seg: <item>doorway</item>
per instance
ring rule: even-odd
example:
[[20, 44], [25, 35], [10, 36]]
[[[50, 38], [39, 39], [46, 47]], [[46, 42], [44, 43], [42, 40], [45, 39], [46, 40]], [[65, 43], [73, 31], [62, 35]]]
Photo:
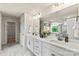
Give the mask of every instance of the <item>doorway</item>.
[[16, 43], [16, 22], [7, 22], [7, 44], [12, 44]]

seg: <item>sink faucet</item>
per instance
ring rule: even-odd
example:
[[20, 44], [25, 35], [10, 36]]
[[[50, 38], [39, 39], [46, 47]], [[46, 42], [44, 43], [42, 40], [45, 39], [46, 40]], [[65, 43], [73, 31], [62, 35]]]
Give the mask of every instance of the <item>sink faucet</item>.
[[56, 36], [58, 36], [58, 40], [60, 41], [65, 40], [63, 41], [68, 42], [69, 41], [68, 34], [65, 32], [61, 32], [63, 33], [60, 33]]

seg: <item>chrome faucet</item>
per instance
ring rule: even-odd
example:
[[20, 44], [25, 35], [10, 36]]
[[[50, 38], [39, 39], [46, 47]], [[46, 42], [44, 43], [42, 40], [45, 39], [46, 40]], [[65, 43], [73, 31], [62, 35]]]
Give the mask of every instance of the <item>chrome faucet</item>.
[[68, 35], [66, 32], [61, 32], [63, 33], [60, 33], [56, 36], [58, 36], [58, 40], [60, 41], [64, 41], [63, 40], [66, 42], [70, 41], [69, 40]]

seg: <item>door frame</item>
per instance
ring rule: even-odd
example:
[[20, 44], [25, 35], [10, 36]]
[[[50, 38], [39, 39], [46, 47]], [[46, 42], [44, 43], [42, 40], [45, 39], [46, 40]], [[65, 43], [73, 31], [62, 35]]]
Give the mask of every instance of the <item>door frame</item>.
[[17, 22], [13, 20], [6, 20], [5, 23], [5, 40], [7, 45], [7, 39], [8, 41], [7, 36], [7, 26], [8, 22], [15, 22], [15, 44], [17, 41]]

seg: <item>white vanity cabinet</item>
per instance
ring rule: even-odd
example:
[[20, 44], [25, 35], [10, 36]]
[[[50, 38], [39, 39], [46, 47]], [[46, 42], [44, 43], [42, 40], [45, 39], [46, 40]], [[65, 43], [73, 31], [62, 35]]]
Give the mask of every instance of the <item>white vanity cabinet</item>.
[[33, 38], [31, 37], [27, 37], [27, 46], [32, 52], [33, 50]]
[[[79, 56], [79, 53], [74, 51], [72, 50], [74, 49], [71, 50], [65, 47], [60, 46], [55, 44], [55, 42], [52, 42], [52, 43], [42, 40], [41, 40], [37, 37], [27, 36], [27, 43], [26, 44], [28, 48], [29, 49], [37, 56]], [[54, 43], [54, 44], [53, 45], [53, 43]], [[58, 44], [58, 43], [57, 42], [57, 44]]]
[[41, 46], [42, 42], [40, 40], [36, 39], [34, 39], [34, 53], [39, 56], [41, 56], [41, 48], [42, 50]]
[[42, 56], [58, 56], [56, 55], [60, 56], [55, 52], [50, 49], [50, 48], [43, 46], [42, 49]]
[[79, 55], [78, 51], [77, 53], [74, 53], [74, 56], [79, 56]]
[[50, 54], [49, 48], [43, 46], [42, 49], [42, 56], [49, 56]]
[[60, 54], [59, 54], [55, 51], [51, 49], [52, 48], [48, 46], [50, 45], [44, 42], [41, 44], [43, 44], [42, 47], [42, 56], [60, 56]]
[[74, 53], [66, 49], [53, 45], [47, 43], [43, 43], [43, 48], [42, 46], [43, 51], [42, 49], [42, 55], [53, 56], [58, 56], [56, 55], [61, 56], [73, 56], [74, 54]]

